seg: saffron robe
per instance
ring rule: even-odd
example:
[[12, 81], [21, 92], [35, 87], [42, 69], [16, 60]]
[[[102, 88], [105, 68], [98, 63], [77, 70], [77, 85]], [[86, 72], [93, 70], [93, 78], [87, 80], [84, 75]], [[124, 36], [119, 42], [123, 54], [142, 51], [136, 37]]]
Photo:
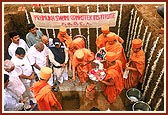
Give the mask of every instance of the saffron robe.
[[108, 81], [107, 82], [111, 79], [113, 80], [114, 84], [115, 85], [107, 85], [103, 84], [102, 89], [103, 87], [104, 93], [104, 95], [108, 97], [107, 98], [110, 103], [114, 103], [118, 95], [120, 94], [124, 87], [123, 75], [122, 64], [120, 60], [116, 60], [116, 61], [115, 65], [111, 66], [106, 69], [106, 78], [105, 76], [104, 81]]
[[[96, 40], [96, 45], [98, 49], [102, 48], [103, 46], [104, 48], [107, 40], [107, 37], [106, 37], [102, 34], [104, 33], [100, 34]], [[124, 40], [119, 36], [112, 32], [109, 32], [115, 35], [115, 39], [120, 43], [123, 44]]]
[[[30, 88], [33, 92], [36, 99], [38, 105], [38, 109], [41, 111], [51, 111], [62, 110], [62, 106], [61, 105], [56, 98], [54, 94], [51, 90], [51, 86], [45, 81], [40, 80], [36, 82], [35, 82], [33, 86]], [[54, 107], [55, 106], [57, 107]]]
[[66, 33], [64, 37], [61, 36], [60, 31], [57, 36], [57, 38], [61, 41], [59, 42], [65, 43], [66, 47], [68, 47], [68, 45], [72, 42], [72, 38]]
[[70, 50], [69, 48], [68, 53], [70, 57], [70, 60], [72, 60], [74, 52], [79, 49], [85, 48], [85, 42], [83, 38], [77, 38], [72, 41], [74, 43], [75, 47], [73, 50]]
[[130, 54], [130, 62], [129, 67], [132, 67], [137, 69], [139, 71], [133, 71], [129, 70], [128, 78], [126, 79], [124, 79], [125, 84], [125, 88], [128, 89], [134, 87], [136, 87], [138, 83], [138, 82], [142, 83], [143, 77], [145, 66], [145, 54], [143, 50], [141, 49], [139, 52], [135, 53], [132, 51]]
[[90, 49], [82, 48], [84, 49], [80, 49], [83, 51], [84, 55], [83, 59], [80, 61], [77, 59], [75, 55], [73, 56], [72, 65], [73, 66], [77, 69], [77, 72], [80, 82], [82, 82], [82, 83], [87, 81], [88, 79], [88, 72], [92, 69], [91, 62], [94, 58], [94, 53], [89, 50]]
[[105, 50], [108, 52], [114, 52], [116, 55], [117, 56], [116, 59], [121, 61], [122, 63], [122, 67], [125, 68], [126, 60], [126, 58], [123, 46], [118, 42], [116, 42], [112, 45], [111, 45], [107, 42], [105, 46]]

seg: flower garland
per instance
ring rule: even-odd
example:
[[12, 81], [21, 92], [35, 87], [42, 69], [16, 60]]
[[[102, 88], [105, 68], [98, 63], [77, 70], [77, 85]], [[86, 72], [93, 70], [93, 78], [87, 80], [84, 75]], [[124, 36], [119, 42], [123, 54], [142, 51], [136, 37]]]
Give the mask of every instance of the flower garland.
[[104, 70], [103, 65], [101, 62], [103, 59], [104, 61], [104, 58], [106, 54], [106, 53], [105, 49], [100, 49], [96, 54], [94, 61], [93, 61], [96, 65], [96, 67], [90, 70], [88, 74], [89, 78], [94, 81], [99, 81], [104, 79], [105, 78], [105, 74]]
[[142, 98], [143, 96], [144, 98], [146, 94], [148, 89], [149, 89], [149, 86], [153, 76], [154, 72], [156, 69], [157, 64], [161, 55], [163, 51], [163, 47], [162, 49], [160, 49], [157, 55], [157, 56], [156, 60], [155, 60], [151, 70], [151, 73], [148, 79], [147, 84], [145, 87], [143, 94]]
[[148, 104], [151, 104], [152, 99], [153, 99], [157, 89], [158, 89], [158, 86], [161, 80], [162, 76], [164, 73], [164, 66], [163, 68], [158, 79], [154, 88], [152, 92], [150, 100], [149, 99]]
[[142, 87], [141, 85], [141, 90], [145, 89], [144, 88], [145, 81], [147, 74], [150, 63], [151, 60], [154, 52], [157, 45], [157, 43], [159, 39], [159, 37], [157, 37], [156, 41], [153, 42], [153, 47], [151, 49], [150, 53], [150, 57], [148, 59], [147, 65], [145, 73], [143, 80]]
[[105, 73], [103, 69], [99, 69], [96, 68], [92, 69], [89, 73], [89, 78], [94, 81], [99, 81], [104, 79], [105, 77]]

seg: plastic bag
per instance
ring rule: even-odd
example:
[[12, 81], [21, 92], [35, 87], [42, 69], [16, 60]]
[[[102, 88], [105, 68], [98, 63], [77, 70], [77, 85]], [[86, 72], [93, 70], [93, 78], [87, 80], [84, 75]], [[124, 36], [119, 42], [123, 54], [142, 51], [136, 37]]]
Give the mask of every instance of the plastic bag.
[[127, 79], [128, 78], [129, 70], [125, 70], [123, 74], [123, 78]]

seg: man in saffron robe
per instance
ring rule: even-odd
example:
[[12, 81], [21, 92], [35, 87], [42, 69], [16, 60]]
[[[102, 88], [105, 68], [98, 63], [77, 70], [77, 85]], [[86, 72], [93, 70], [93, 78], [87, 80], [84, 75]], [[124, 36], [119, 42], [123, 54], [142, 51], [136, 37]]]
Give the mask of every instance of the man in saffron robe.
[[114, 34], [117, 41], [119, 41], [119, 43], [123, 44], [124, 42], [124, 40], [119, 36], [112, 32], [110, 32], [109, 27], [107, 24], [103, 24], [105, 25], [102, 25], [101, 29], [102, 33], [100, 34], [96, 40], [97, 52], [100, 48], [105, 47], [105, 43], [107, 39], [107, 34], [112, 33], [110, 34]]
[[105, 43], [105, 48], [106, 52], [113, 52], [117, 55], [115, 56], [119, 56], [115, 58], [119, 60], [122, 62], [122, 67], [125, 68], [126, 60], [126, 58], [123, 46], [122, 47], [121, 43], [119, 43], [116, 39], [115, 35], [111, 33], [110, 32], [107, 36], [107, 39]]
[[50, 78], [52, 73], [52, 69], [48, 67], [43, 67], [42, 69], [41, 67], [40, 74], [40, 80], [35, 83], [34, 84], [31, 88], [31, 89], [33, 92], [37, 101], [38, 105], [38, 109], [41, 111], [53, 111], [62, 110], [62, 106], [61, 105], [56, 98], [54, 94], [51, 90], [51, 86], [47, 83], [49, 79]]
[[123, 75], [122, 64], [120, 60], [116, 60], [116, 54], [112, 52], [107, 52], [105, 59], [107, 63], [107, 67], [108, 66], [106, 70], [105, 69], [106, 74], [105, 78], [101, 81], [99, 81], [103, 83], [102, 89], [103, 87], [104, 93], [104, 94], [107, 98], [107, 99], [110, 103], [114, 103], [115, 102], [118, 95], [120, 94], [124, 87]]
[[72, 61], [73, 57], [75, 51], [79, 49], [85, 48], [85, 37], [81, 35], [76, 35], [71, 43], [69, 44], [68, 49], [68, 53], [70, 58], [69, 63], [69, 70], [71, 70]]
[[142, 83], [144, 71], [145, 65], [145, 55], [143, 50], [141, 49], [142, 45], [142, 40], [138, 38], [133, 40], [132, 41], [132, 50], [130, 54], [130, 58], [128, 63], [126, 65], [126, 70], [129, 70], [129, 73], [127, 79], [124, 79], [125, 84], [125, 88], [128, 89], [133, 87], [137, 87], [137, 85], [139, 82]]
[[73, 75], [72, 79], [74, 80], [76, 79], [75, 76], [75, 71], [77, 68], [77, 72], [80, 82], [80, 84], [85, 82], [88, 81], [89, 77], [88, 78], [88, 73], [92, 68], [91, 63], [94, 59], [94, 53], [89, 50], [90, 49], [83, 48], [82, 49], [76, 50], [76, 52], [74, 54], [72, 62], [72, 75]]
[[58, 32], [57, 37], [62, 43], [65, 43], [66, 47], [68, 47], [70, 42], [72, 41], [72, 38], [67, 34], [66, 29], [64, 26], [61, 26], [59, 30], [59, 34]]

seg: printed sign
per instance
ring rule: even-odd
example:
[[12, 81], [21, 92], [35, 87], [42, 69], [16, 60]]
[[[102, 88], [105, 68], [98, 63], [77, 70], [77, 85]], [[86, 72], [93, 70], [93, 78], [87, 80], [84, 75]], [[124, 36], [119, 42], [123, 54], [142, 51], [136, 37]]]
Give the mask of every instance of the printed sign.
[[59, 29], [61, 27], [59, 26], [64, 26], [68, 28], [95, 28], [100, 27], [105, 23], [112, 27], [116, 26], [116, 22], [118, 14], [118, 11], [110, 11], [112, 12], [107, 12], [89, 13], [59, 13], [61, 14], [55, 13], [44, 13], [30, 12], [31, 16], [32, 19], [34, 24], [35, 24], [37, 28]]

